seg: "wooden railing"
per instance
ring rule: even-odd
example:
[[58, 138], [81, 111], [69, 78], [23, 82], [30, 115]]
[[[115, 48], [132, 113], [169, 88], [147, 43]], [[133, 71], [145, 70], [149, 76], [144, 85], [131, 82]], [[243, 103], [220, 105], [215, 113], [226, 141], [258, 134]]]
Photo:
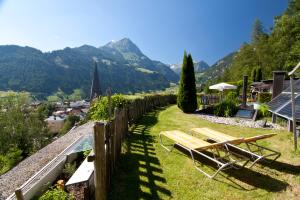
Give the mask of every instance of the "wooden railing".
[[119, 159], [121, 155], [121, 148], [125, 138], [128, 132], [128, 126], [132, 124], [142, 116], [146, 113], [152, 110], [156, 107], [166, 106], [167, 105], [176, 102], [176, 95], [154, 95], [144, 97], [146, 98], [134, 100], [130, 105], [124, 108], [120, 109], [116, 109], [114, 113], [114, 118], [108, 122], [96, 122], [94, 126], [94, 155], [89, 156], [88, 159], [90, 161], [94, 161], [94, 165], [95, 189], [95, 200], [103, 200], [107, 199], [107, 194], [112, 181], [112, 176], [116, 169], [117, 164]]
[[202, 96], [198, 96], [198, 101], [199, 101], [201, 105], [212, 105], [218, 103], [219, 103], [220, 99], [220, 97], [215, 95], [200, 95]]

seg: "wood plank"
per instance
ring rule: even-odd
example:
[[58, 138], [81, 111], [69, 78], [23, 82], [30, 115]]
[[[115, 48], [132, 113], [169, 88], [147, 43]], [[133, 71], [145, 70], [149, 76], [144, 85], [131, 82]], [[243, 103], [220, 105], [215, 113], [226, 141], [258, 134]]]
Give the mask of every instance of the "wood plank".
[[106, 124], [104, 129], [105, 133], [105, 147], [106, 165], [106, 183], [107, 191], [109, 187], [111, 182], [111, 146], [110, 127], [111, 126], [110, 122]]
[[104, 130], [104, 124], [99, 122], [96, 122], [94, 126], [94, 143], [95, 159], [94, 164], [95, 172], [94, 170], [95, 188], [95, 199], [98, 200], [105, 200], [107, 199], [106, 180], [106, 162], [105, 151]]
[[278, 134], [274, 133], [270, 133], [272, 134], [267, 134], [255, 136], [246, 138], [244, 140], [245, 143], [250, 142], [254, 142], [258, 140], [269, 138], [274, 136]]
[[192, 131], [200, 134], [210, 138], [213, 139], [214, 139], [218, 141], [226, 141], [235, 140], [239, 138], [235, 137], [216, 131], [205, 127], [202, 128], [193, 128]]
[[173, 131], [165, 131], [161, 132], [161, 134], [177, 143], [186, 147], [190, 149], [197, 150], [203, 150], [208, 149], [215, 148], [219, 146], [223, 145], [223, 143], [209, 143], [205, 141], [198, 138], [196, 138], [190, 135], [188, 135], [181, 131], [175, 130]]
[[227, 142], [233, 144], [239, 144], [245, 142], [245, 143], [249, 142], [253, 142], [261, 139], [265, 139], [271, 137], [278, 134], [274, 133], [261, 135], [245, 138], [239, 138], [222, 133], [205, 127], [202, 128], [196, 128], [190, 129], [193, 131], [200, 134], [212, 139], [213, 139], [219, 142]]

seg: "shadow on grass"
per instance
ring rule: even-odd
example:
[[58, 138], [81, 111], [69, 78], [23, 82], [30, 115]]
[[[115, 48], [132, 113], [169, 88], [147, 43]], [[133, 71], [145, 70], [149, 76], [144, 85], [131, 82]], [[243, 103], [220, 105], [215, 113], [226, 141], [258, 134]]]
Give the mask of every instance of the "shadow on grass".
[[[216, 176], [214, 180], [224, 183], [228, 184], [232, 187], [242, 190], [249, 190], [247, 191], [253, 190], [256, 188], [260, 188], [270, 192], [278, 192], [286, 189], [289, 185], [289, 184], [280, 180], [274, 178], [268, 175], [263, 174], [258, 172], [253, 169], [245, 168], [237, 169], [231, 168], [226, 170], [225, 170], [220, 173]], [[199, 163], [201, 169], [201, 165], [206, 166], [212, 169], [211, 171], [216, 170], [217, 168], [216, 164], [196, 154], [195, 158]], [[182, 148], [178, 146], [175, 146], [176, 150], [177, 149], [188, 157], [190, 157], [190, 156], [189, 152]], [[241, 184], [237, 182], [241, 182], [251, 186], [255, 188], [253, 189], [248, 189]], [[211, 152], [206, 152], [206, 154], [212, 156]], [[225, 178], [224, 179], [219, 177], [221, 176]], [[275, 162], [274, 165], [276, 164]]]
[[300, 175], [300, 165], [297, 166], [286, 163], [280, 162], [276, 160], [277, 161], [272, 161], [268, 159], [267, 158], [267, 162], [261, 162], [260, 164], [263, 166], [265, 166], [271, 169], [274, 169], [280, 172], [282, 172], [294, 175]]
[[155, 149], [153, 146], [154, 139], [149, 133], [151, 127], [157, 123], [157, 115], [159, 111], [159, 110], [149, 113], [140, 120], [130, 133], [130, 134], [126, 141], [125, 148], [125, 154], [122, 154], [118, 168], [113, 180], [112, 189], [108, 198], [110, 199], [161, 199], [161, 195], [171, 198], [171, 193], [166, 186], [166, 180], [161, 175], [163, 172], [160, 166], [160, 162], [156, 156]]

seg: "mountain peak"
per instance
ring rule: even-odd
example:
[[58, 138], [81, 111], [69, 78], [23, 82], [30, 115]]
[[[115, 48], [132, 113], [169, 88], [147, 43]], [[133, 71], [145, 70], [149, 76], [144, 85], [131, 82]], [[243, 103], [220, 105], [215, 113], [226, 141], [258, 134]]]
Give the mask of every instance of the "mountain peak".
[[[200, 72], [204, 71], [210, 67], [205, 61], [201, 60], [199, 61], [194, 61], [194, 68], [195, 72]], [[175, 73], [180, 74], [182, 66], [182, 64], [173, 64], [171, 65], [170, 66], [170, 67]]]
[[112, 41], [105, 45], [105, 47], [108, 47], [116, 49], [121, 52], [124, 53], [132, 52], [138, 55], [142, 55], [142, 53], [139, 48], [138, 48], [136, 44], [135, 44], [128, 38], [124, 38], [118, 41]]
[[201, 60], [197, 62], [194, 62], [195, 73], [196, 72], [200, 72], [205, 70], [209, 68], [209, 66], [205, 61]]

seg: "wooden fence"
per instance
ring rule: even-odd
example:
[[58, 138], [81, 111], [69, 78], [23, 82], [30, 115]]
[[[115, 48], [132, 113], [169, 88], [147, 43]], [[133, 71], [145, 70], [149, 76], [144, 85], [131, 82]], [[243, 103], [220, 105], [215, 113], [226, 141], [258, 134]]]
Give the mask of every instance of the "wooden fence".
[[95, 123], [94, 128], [94, 155], [88, 158], [89, 161], [94, 161], [95, 193], [95, 200], [106, 200], [108, 191], [112, 181], [113, 174], [116, 170], [117, 163], [121, 155], [121, 150], [122, 144], [128, 132], [128, 126], [133, 123], [146, 113], [157, 107], [165, 106], [176, 102], [176, 95], [153, 95], [151, 96], [147, 96], [142, 99], [137, 99], [133, 101], [130, 105], [125, 108], [121, 109], [116, 109], [114, 113], [114, 118], [108, 122], [99, 122]]
[[220, 97], [215, 95], [200, 95], [202, 96], [198, 96], [198, 101], [199, 101], [201, 105], [210, 105], [214, 104], [219, 103], [220, 99]]

